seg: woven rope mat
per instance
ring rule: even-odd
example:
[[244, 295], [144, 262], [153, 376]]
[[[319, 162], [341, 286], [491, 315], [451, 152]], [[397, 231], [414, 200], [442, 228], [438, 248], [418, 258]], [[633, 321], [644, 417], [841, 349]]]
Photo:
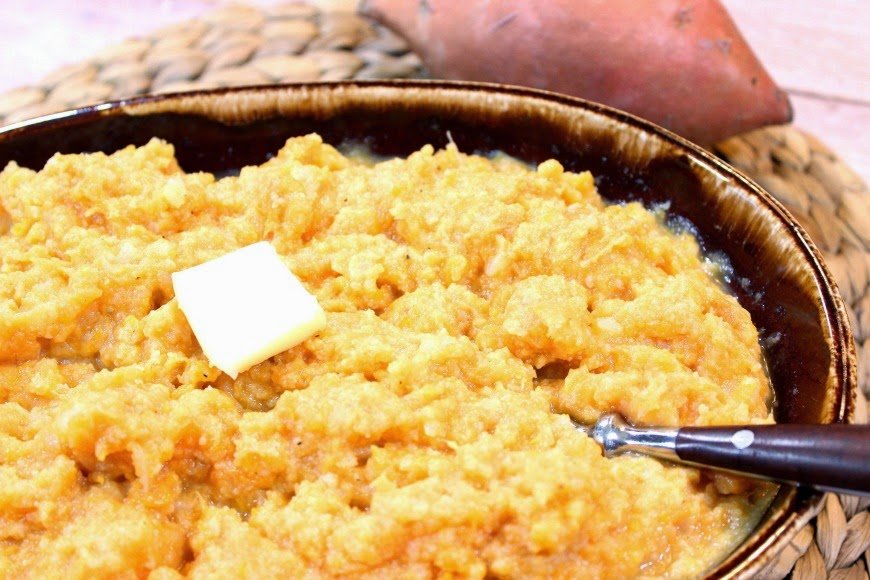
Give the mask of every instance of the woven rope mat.
[[[325, 80], [425, 77], [418, 60], [399, 37], [355, 14], [356, 0], [311, 0], [307, 5], [291, 4], [258, 9], [238, 5], [219, 9], [195, 21], [182, 23], [106, 49], [87, 61], [59, 69], [34, 86], [23, 87], [0, 96], [0, 125], [78, 106], [144, 94], [213, 87]], [[798, 218], [823, 252], [850, 310], [851, 320], [858, 347], [859, 379], [863, 392], [870, 395], [870, 227], [870, 193], [861, 179], [821, 142], [791, 125], [761, 129], [715, 145], [714, 151], [770, 191]], [[817, 518], [802, 530], [767, 571], [763, 577], [866, 579], [870, 556], [870, 498], [828, 495]], [[858, 417], [866, 417], [866, 399], [859, 397]]]

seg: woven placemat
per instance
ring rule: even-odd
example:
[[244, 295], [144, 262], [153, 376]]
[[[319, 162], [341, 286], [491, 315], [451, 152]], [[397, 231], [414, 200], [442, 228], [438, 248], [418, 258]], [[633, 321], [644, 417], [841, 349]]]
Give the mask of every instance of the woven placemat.
[[[399, 37], [355, 13], [356, 0], [311, 0], [306, 4], [289, 4], [260, 9], [238, 5], [218, 9], [195, 21], [186, 22], [107, 48], [88, 61], [60, 68], [37, 84], [0, 95], [0, 125], [87, 104], [145, 94], [200, 88], [325, 80], [425, 77], [419, 60]], [[870, 193], [861, 179], [820, 141], [791, 125], [761, 129], [715, 145], [714, 151], [754, 179], [780, 200], [799, 219], [824, 254], [849, 308], [859, 355], [859, 382], [864, 393], [870, 393], [870, 220]], [[767, 577], [866, 579], [870, 556], [870, 499], [829, 494], [814, 521], [803, 529], [762, 576]], [[860, 396], [858, 416], [866, 419], [866, 400]]]

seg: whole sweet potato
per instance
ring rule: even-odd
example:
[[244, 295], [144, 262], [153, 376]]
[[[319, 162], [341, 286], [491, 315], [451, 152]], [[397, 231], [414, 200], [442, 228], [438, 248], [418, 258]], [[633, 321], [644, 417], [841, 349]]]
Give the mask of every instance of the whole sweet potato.
[[434, 77], [499, 82], [544, 88], [602, 102], [647, 118], [703, 145], [764, 125], [786, 122], [792, 117], [788, 97], [775, 86], [722, 5], [714, 0], [364, 0], [362, 10], [405, 37]]

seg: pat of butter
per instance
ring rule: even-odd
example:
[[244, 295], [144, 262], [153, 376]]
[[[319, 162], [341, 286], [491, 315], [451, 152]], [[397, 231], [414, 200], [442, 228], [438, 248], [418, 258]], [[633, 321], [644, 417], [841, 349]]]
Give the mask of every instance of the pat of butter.
[[302, 342], [323, 328], [326, 323], [325, 313], [315, 299], [284, 264], [269, 242], [259, 242], [182, 271], [172, 274], [172, 282], [179, 305], [209, 362], [233, 378], [243, 371]]

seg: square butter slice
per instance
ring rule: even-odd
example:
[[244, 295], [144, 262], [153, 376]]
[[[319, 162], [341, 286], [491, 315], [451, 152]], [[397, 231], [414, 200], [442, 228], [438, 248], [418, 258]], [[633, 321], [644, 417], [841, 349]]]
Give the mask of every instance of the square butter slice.
[[323, 328], [326, 323], [325, 314], [315, 298], [283, 263], [272, 245], [267, 242], [258, 242], [196, 266], [172, 274], [173, 287], [179, 305], [209, 362], [233, 378], [248, 368], [300, 343]]

